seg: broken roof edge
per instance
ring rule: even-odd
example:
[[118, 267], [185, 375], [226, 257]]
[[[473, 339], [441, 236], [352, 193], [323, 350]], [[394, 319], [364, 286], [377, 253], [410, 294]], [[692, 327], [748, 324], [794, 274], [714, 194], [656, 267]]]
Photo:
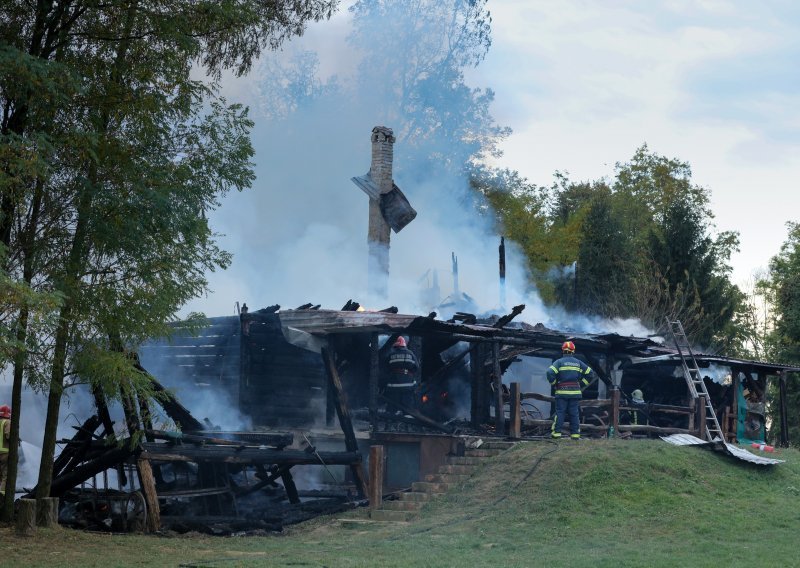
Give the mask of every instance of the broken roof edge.
[[[695, 352], [694, 357], [699, 362], [715, 363], [725, 366], [748, 366], [760, 368], [766, 370], [772, 370], [778, 372], [784, 371], [797, 373], [800, 372], [800, 367], [791, 365], [728, 357], [717, 355], [707, 355]], [[649, 357], [643, 356], [630, 358], [630, 365], [643, 365], [665, 363], [673, 362], [679, 364], [681, 360], [681, 355], [678, 352], [666, 353]]]

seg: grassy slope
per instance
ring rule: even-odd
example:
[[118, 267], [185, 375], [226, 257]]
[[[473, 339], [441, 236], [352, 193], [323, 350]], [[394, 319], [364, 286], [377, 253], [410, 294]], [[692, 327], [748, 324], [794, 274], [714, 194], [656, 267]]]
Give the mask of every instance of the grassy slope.
[[[526, 443], [503, 455], [469, 481], [463, 491], [453, 491], [424, 510], [421, 519], [409, 525], [356, 530], [340, 528], [335, 519], [317, 519], [282, 536], [259, 538], [171, 538], [93, 535], [69, 530], [42, 531], [32, 539], [17, 539], [9, 529], [0, 529], [3, 549], [0, 565], [19, 566], [175, 566], [179, 565], [216, 566], [503, 566], [800, 566], [796, 541], [800, 527], [800, 452], [787, 450], [780, 455], [788, 463], [769, 468], [750, 466], [704, 449], [674, 447], [659, 441], [584, 441], [580, 443], [564, 441], [557, 446], [547, 443]], [[540, 456], [544, 456], [530, 478], [520, 483]], [[363, 510], [351, 516], [364, 516]]]

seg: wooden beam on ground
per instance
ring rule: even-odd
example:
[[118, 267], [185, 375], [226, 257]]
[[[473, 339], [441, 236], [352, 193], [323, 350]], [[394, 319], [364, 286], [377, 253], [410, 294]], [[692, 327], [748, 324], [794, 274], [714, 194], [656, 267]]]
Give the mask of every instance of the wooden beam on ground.
[[[339, 421], [345, 438], [346, 449], [350, 452], [358, 452], [358, 446], [349, 412], [345, 393], [331, 352], [326, 348], [322, 348], [321, 353], [323, 363], [329, 379], [329, 387], [332, 391]], [[360, 499], [368, 496], [368, 485], [362, 462], [351, 464], [351, 469]]]

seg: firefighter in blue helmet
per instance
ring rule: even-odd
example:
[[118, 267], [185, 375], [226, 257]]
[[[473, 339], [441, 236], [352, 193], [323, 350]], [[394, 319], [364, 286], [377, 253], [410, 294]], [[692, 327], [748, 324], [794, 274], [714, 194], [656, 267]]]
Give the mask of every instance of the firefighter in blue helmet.
[[547, 371], [547, 378], [549, 382], [555, 389], [556, 414], [552, 426], [551, 434], [552, 438], [560, 438], [565, 416], [568, 413], [570, 425], [570, 439], [580, 439], [580, 423], [579, 402], [582, 397], [582, 390], [590, 384], [590, 378], [594, 372], [586, 364], [574, 356], [575, 346], [573, 342], [567, 341], [562, 344], [562, 357], [553, 362]]

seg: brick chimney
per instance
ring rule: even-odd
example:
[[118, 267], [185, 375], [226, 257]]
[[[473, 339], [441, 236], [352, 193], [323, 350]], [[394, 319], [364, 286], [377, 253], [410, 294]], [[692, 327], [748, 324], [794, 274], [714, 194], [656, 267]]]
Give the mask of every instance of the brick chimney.
[[[382, 214], [379, 199], [370, 199], [369, 206], [368, 241], [369, 252], [368, 273], [369, 291], [377, 299], [387, 299], [388, 293], [390, 230], [390, 226]], [[377, 125], [372, 131], [371, 138], [372, 147], [371, 162], [369, 176], [381, 194], [389, 193], [393, 187], [392, 169], [393, 163], [393, 146], [395, 139], [392, 129]]]

